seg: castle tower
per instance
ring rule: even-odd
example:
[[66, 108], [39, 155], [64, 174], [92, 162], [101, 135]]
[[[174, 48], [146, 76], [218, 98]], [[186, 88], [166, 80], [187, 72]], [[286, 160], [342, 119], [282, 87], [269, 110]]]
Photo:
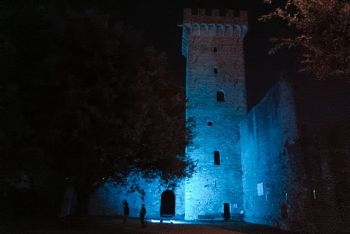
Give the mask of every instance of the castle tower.
[[196, 123], [194, 145], [186, 149], [187, 156], [192, 158], [197, 164], [196, 172], [192, 178], [185, 182], [185, 220], [229, 217], [243, 209], [242, 175], [240, 155], [240, 140], [239, 125], [246, 113], [246, 100], [243, 45], [243, 40], [247, 30], [247, 13], [242, 11], [238, 12], [228, 10], [221, 16], [219, 10], [212, 10], [210, 15], [203, 9], [199, 9], [197, 14], [192, 13], [191, 9], [185, 9], [182, 27], [183, 32], [182, 41], [182, 53], [186, 60], [186, 95], [188, 99], [186, 114], [187, 119], [194, 118]]

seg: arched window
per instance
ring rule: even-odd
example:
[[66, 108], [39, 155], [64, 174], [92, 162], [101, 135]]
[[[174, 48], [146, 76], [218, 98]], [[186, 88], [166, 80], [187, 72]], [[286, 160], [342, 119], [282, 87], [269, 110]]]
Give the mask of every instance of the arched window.
[[208, 126], [213, 126], [213, 122], [212, 121], [208, 121]]
[[220, 152], [218, 151], [214, 151], [214, 164], [216, 165], [220, 165]]
[[225, 101], [224, 94], [222, 91], [218, 91], [216, 97], [217, 95], [217, 102], [224, 102]]
[[217, 47], [214, 47], [213, 50], [214, 53], [217, 52]]
[[216, 68], [213, 69], [214, 74], [218, 74], [218, 69]]

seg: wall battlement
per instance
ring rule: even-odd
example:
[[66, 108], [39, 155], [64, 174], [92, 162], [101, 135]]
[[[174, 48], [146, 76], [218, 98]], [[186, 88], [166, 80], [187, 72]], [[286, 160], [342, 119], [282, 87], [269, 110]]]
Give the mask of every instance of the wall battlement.
[[186, 147], [186, 156], [195, 161], [198, 168], [191, 178], [187, 180], [184, 187], [185, 195], [185, 219], [192, 220], [206, 218], [237, 217], [243, 208], [242, 179], [242, 174], [240, 157], [239, 124], [246, 114], [246, 100], [243, 43], [243, 39], [247, 30], [246, 19], [231, 10], [226, 11], [225, 15], [221, 16], [219, 10], [212, 10], [210, 15], [206, 15], [205, 9], [199, 9], [197, 13], [193, 14], [191, 9], [185, 9], [184, 13], [182, 45], [182, 52], [186, 59], [186, 96], [188, 100], [188, 105], [186, 109], [186, 119], [194, 118], [196, 122], [195, 130], [196, 134], [193, 140], [194, 147]]
[[[185, 8], [184, 10], [183, 23], [178, 27], [182, 27], [183, 32], [182, 35], [182, 55], [187, 58], [188, 52], [189, 42], [191, 38], [200, 36], [202, 38], [207, 38], [210, 42], [213, 38], [217, 38], [213, 41], [224, 39], [224, 38], [229, 40], [234, 39], [242, 42], [245, 36], [248, 31], [248, 22], [247, 11], [241, 11], [227, 10], [224, 12], [217, 9], [212, 9], [211, 11], [201, 8], [194, 11], [190, 8]], [[203, 40], [200, 44], [204, 44]]]
[[225, 13], [220, 11], [219, 9], [213, 9], [210, 11], [205, 10], [207, 9], [200, 8], [194, 11], [190, 8], [185, 8], [184, 10], [184, 14], [183, 23], [205, 23], [216, 24], [214, 23], [223, 24], [233, 24], [248, 25], [248, 18], [247, 11], [238, 11], [230, 9], [225, 11]]
[[[177, 188], [169, 188], [162, 185], [159, 179], [151, 181], [142, 178], [140, 174], [129, 175], [125, 185], [119, 185], [109, 181], [99, 188], [92, 199], [90, 205], [91, 215], [114, 215], [123, 213], [123, 200], [128, 200], [130, 207], [130, 216], [137, 217], [141, 204], [145, 202], [147, 209], [147, 218], [160, 219], [165, 216], [174, 219], [196, 220], [201, 219], [231, 219], [242, 218], [243, 204], [243, 193], [240, 140], [240, 123], [246, 114], [246, 100], [243, 38], [248, 29], [246, 12], [236, 12], [229, 10], [221, 16], [219, 10], [212, 10], [209, 16], [204, 9], [199, 9], [199, 13], [192, 13], [191, 9], [186, 9], [183, 24], [179, 25], [182, 29], [182, 52], [186, 59], [186, 96], [188, 100], [186, 107], [186, 119], [194, 118], [196, 122], [195, 130], [196, 134], [193, 140], [193, 145], [186, 147], [186, 157], [190, 158], [198, 165], [192, 177], [177, 183]], [[135, 180], [144, 190], [142, 197], [138, 193], [127, 194]]]

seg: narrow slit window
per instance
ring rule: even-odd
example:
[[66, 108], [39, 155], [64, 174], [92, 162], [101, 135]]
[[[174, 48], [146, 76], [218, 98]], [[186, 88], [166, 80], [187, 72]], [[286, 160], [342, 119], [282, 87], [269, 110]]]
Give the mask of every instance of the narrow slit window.
[[219, 151], [214, 151], [214, 164], [216, 165], [220, 165], [220, 155]]
[[224, 102], [225, 100], [224, 93], [222, 91], [218, 91], [216, 97], [217, 95], [217, 102]]
[[214, 74], [218, 74], [218, 69], [216, 68], [213, 69]]
[[213, 50], [214, 53], [218, 52], [217, 51], [217, 47], [214, 47]]

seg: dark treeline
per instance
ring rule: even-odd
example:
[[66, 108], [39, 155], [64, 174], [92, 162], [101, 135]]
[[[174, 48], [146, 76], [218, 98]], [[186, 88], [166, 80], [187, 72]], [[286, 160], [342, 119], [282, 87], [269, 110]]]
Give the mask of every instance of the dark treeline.
[[165, 183], [190, 175], [193, 170], [193, 163], [183, 156], [184, 146], [191, 141], [192, 132], [187, 130], [184, 118], [184, 95], [182, 90], [168, 83], [170, 74], [166, 72], [166, 55], [144, 45], [141, 32], [121, 23], [105, 12], [101, 13], [98, 8], [92, 8], [88, 5], [73, 5], [61, 0], [59, 4], [48, 3], [44, 1], [19, 1], [15, 4], [5, 0], [0, 9], [0, 62], [1, 66], [0, 91], [0, 197], [1, 220], [37, 215], [49, 215], [56, 216], [60, 211], [64, 190], [67, 184], [73, 184], [77, 192], [77, 214], [85, 214], [89, 195], [95, 188], [106, 180], [122, 181], [129, 172], [136, 171], [141, 172], [147, 178], [161, 177]]

